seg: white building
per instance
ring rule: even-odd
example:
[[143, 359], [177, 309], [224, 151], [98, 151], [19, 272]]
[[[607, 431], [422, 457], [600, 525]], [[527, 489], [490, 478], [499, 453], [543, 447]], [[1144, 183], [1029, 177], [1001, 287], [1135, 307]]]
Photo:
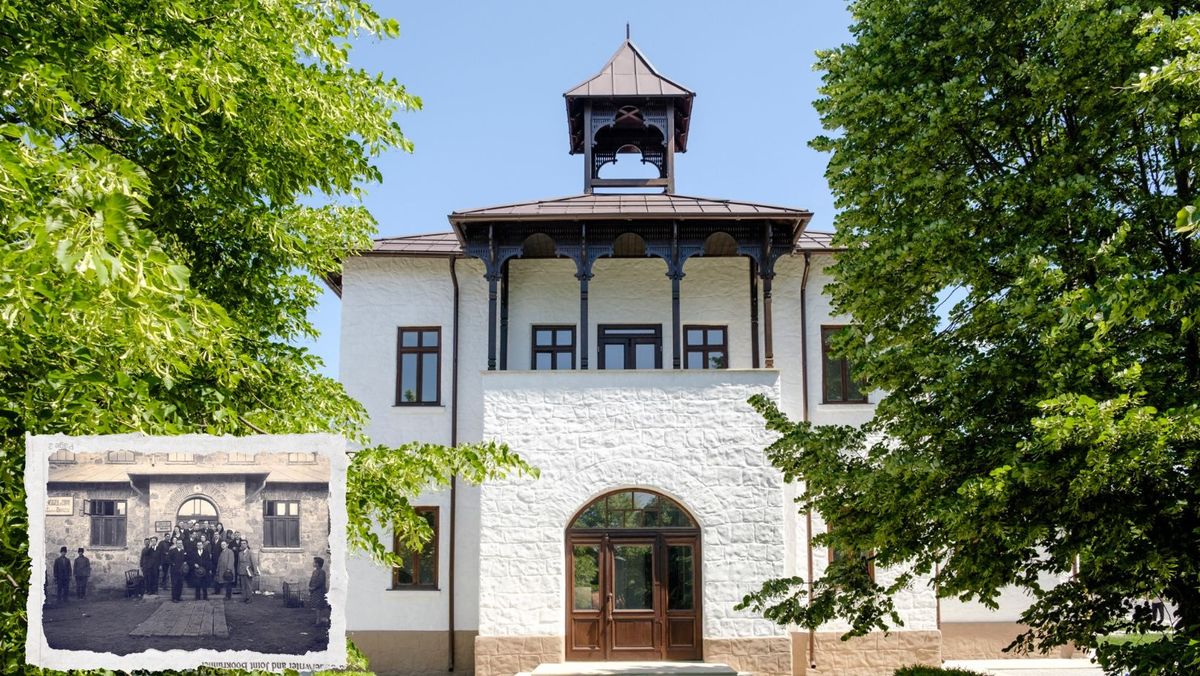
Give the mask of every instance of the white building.
[[[856, 390], [845, 363], [824, 356], [825, 336], [851, 320], [832, 314], [824, 289], [835, 252], [826, 233], [805, 233], [809, 211], [678, 195], [674, 189], [673, 153], [686, 150], [693, 93], [657, 73], [628, 40], [599, 74], [566, 93], [571, 149], [585, 158], [584, 195], [452, 213], [452, 233], [380, 239], [371, 251], [350, 258], [332, 284], [342, 297], [341, 380], [370, 413], [370, 435], [376, 443], [502, 441], [541, 471], [540, 479], [510, 480], [420, 497], [437, 534], [434, 544], [398, 572], [359, 559], [350, 563], [349, 631], [380, 672], [510, 675], [545, 662], [636, 659], [716, 661], [756, 674], [887, 673], [901, 665], [958, 657], [991, 656], [1018, 632], [1012, 623], [971, 624], [988, 616], [956, 606], [956, 627], [945, 624], [926, 579], [896, 602], [905, 627], [888, 635], [842, 643], [838, 624], [814, 633], [786, 629], [733, 606], [771, 577], [820, 576], [829, 556], [809, 539], [825, 527], [818, 514], [809, 523], [792, 502], [798, 491], [767, 463], [763, 451], [772, 438], [746, 400], [756, 393], [770, 396], [794, 419], [859, 425], [873, 414], [873, 395]], [[636, 153], [659, 170], [659, 179], [601, 179], [600, 168], [621, 153]], [[614, 188], [641, 188], [654, 193], [603, 193]], [[880, 569], [881, 583], [896, 573]]]

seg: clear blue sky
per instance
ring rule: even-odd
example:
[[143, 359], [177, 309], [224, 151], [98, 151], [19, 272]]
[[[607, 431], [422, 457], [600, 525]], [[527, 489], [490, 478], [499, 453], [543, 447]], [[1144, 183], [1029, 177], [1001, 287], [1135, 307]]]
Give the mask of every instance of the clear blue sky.
[[[378, 221], [380, 236], [450, 231], [446, 215], [455, 210], [581, 193], [582, 158], [568, 154], [564, 91], [595, 74], [619, 46], [629, 22], [633, 40], [662, 74], [697, 92], [687, 152], [676, 159], [676, 190], [679, 194], [753, 201], [811, 209], [815, 214], [810, 229], [831, 230], [834, 205], [823, 175], [827, 158], [806, 145], [821, 129], [812, 104], [820, 84], [813, 52], [849, 41], [849, 16], [839, 0], [714, 1], [611, 3], [422, 0], [405, 2], [376, 2], [377, 8], [401, 22], [400, 39], [358, 44], [352, 57], [357, 66], [395, 77], [423, 100], [423, 110], [402, 114], [400, 124], [415, 146], [414, 154], [395, 152], [378, 159], [384, 183], [368, 186], [367, 206]], [[325, 360], [327, 375], [337, 377], [341, 303], [327, 291], [311, 316], [322, 335], [308, 346]]]

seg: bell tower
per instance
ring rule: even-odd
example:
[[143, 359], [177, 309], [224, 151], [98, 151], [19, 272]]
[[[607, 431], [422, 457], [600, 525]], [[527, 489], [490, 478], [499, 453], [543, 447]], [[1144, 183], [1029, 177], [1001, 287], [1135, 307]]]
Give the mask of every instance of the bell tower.
[[[570, 139], [570, 154], [584, 154], [584, 193], [591, 194], [598, 188], [626, 188], [637, 187], [660, 188], [667, 194], [675, 193], [674, 154], [685, 152], [694, 92], [660, 75], [630, 39], [627, 28], [625, 40], [599, 73], [565, 93]], [[624, 154], [638, 154], [642, 163], [653, 165], [659, 173], [657, 178], [599, 178], [601, 168]]]

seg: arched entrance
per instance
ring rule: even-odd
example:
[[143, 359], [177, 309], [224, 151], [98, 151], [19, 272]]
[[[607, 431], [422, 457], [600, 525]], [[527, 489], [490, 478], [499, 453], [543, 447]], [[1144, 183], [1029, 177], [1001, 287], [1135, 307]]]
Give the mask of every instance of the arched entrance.
[[177, 512], [176, 525], [184, 525], [193, 520], [202, 527], [212, 527], [219, 521], [219, 513], [215, 504], [208, 498], [201, 496], [193, 496], [183, 501]]
[[680, 504], [665, 496], [645, 489], [625, 489], [601, 495], [578, 512], [566, 530], [567, 558], [567, 623], [566, 654], [567, 660], [702, 660], [701, 625], [700, 531], [695, 520]]

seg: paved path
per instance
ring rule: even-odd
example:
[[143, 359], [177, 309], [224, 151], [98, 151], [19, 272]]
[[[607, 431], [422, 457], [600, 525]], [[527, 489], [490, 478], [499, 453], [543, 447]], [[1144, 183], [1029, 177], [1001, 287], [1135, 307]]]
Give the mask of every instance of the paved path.
[[1021, 659], [977, 660], [949, 660], [942, 663], [945, 668], [960, 668], [995, 676], [1103, 676], [1103, 672], [1098, 665], [1086, 658], [1063, 659], [1045, 658], [1025, 658]]
[[130, 632], [130, 636], [205, 636], [228, 637], [228, 631], [223, 600], [186, 600], [176, 603], [165, 600], [154, 613]]

